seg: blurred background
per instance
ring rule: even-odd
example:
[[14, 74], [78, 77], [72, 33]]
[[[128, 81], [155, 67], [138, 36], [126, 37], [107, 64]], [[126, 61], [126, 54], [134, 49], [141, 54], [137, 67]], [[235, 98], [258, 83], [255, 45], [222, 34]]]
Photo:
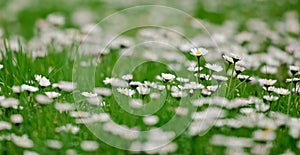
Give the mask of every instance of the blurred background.
[[232, 20], [239, 23], [239, 28], [243, 30], [244, 24], [249, 18], [259, 18], [273, 26], [276, 26], [276, 21], [284, 19], [287, 14], [286, 13], [291, 11], [299, 13], [300, 11], [300, 2], [297, 0], [246, 0], [216, 0], [212, 1], [208, 0], [187, 0], [181, 1], [167, 0], [163, 1], [155, 0], [150, 2], [147, 0], [67, 0], [62, 1], [58, 0], [0, 0], [0, 21], [1, 35], [6, 38], [16, 34], [23, 36], [27, 40], [35, 34], [35, 26], [37, 24], [38, 19], [46, 19], [49, 14], [58, 14], [63, 16], [65, 23], [62, 27], [80, 27], [80, 25], [87, 23], [95, 23], [107, 16], [119, 10], [134, 6], [143, 5], [162, 5], [172, 7], [186, 12], [194, 16], [217, 24], [221, 24], [228, 20]]

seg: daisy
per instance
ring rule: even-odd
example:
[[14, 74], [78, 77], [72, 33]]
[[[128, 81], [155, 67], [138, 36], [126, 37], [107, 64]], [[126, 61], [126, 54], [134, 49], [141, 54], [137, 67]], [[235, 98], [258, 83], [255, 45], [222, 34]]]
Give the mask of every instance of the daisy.
[[76, 89], [77, 85], [76, 83], [65, 81], [59, 81], [61, 82], [52, 84], [53, 89], [54, 88], [58, 88], [64, 91], [69, 92], [70, 92]]
[[59, 111], [60, 113], [70, 111], [75, 110], [75, 106], [73, 104], [67, 103], [56, 103], [55, 105], [55, 109]]
[[152, 116], [146, 116], [143, 118], [143, 122], [147, 125], [154, 125], [158, 123], [159, 119], [159, 117], [154, 115]]
[[60, 96], [61, 96], [61, 94], [56, 92], [46, 92], [44, 93], [48, 96], [46, 97], [52, 98], [50, 99], [56, 98]]
[[14, 134], [11, 135], [12, 141], [13, 143], [18, 146], [24, 148], [32, 148], [34, 145], [33, 141], [29, 139], [27, 135], [19, 136], [17, 136]]
[[5, 130], [11, 130], [12, 126], [11, 123], [3, 121], [0, 121], [0, 131]]
[[289, 95], [290, 93], [290, 91], [286, 89], [282, 88], [277, 88], [273, 91], [276, 93], [283, 96], [285, 95]]
[[255, 79], [254, 78], [249, 76], [250, 75], [243, 75], [239, 74], [237, 77], [238, 79], [242, 81], [246, 80], [246, 82], [254, 81]]
[[53, 100], [54, 99], [47, 97], [49, 96], [39, 94], [35, 96], [36, 101], [41, 104], [50, 104]]
[[136, 81], [132, 81], [129, 83], [130, 87], [132, 87], [134, 89], [144, 84], [140, 83], [142, 82]]
[[102, 96], [111, 96], [112, 94], [112, 93], [111, 89], [107, 88], [94, 88], [94, 92], [97, 94], [101, 95]]
[[21, 87], [21, 91], [24, 91], [35, 92], [39, 90], [37, 87], [31, 86], [24, 84], [22, 84]]
[[266, 87], [269, 87], [273, 85], [277, 82], [277, 80], [269, 79], [260, 79], [258, 80], [260, 84]]
[[296, 84], [296, 83], [300, 81], [300, 78], [290, 78], [286, 79], [286, 81], [287, 83], [292, 82]]
[[73, 134], [77, 134], [80, 130], [80, 128], [76, 126], [74, 126], [71, 124], [66, 124], [66, 125], [59, 127], [55, 128], [55, 131], [58, 132], [63, 132], [61, 131], [67, 132], [71, 132]]
[[175, 75], [167, 73], [163, 73], [161, 74], [163, 81], [168, 82], [173, 81], [175, 79]]
[[294, 76], [296, 74], [300, 71], [300, 67], [296, 66], [289, 66], [289, 69]]
[[272, 101], [270, 102], [275, 101], [276, 101], [280, 98], [276, 96], [265, 95], [264, 97], [263, 95], [263, 99], [267, 101]]
[[219, 75], [212, 75], [213, 78], [219, 82], [217, 83], [220, 83], [224, 81], [227, 81], [229, 79], [227, 77]]
[[123, 75], [122, 78], [124, 80], [128, 82], [129, 82], [133, 79], [133, 75], [131, 74], [125, 74], [127, 75]]
[[47, 139], [46, 144], [49, 148], [56, 149], [61, 149], [62, 147], [62, 143], [60, 141], [56, 140], [48, 140]]
[[38, 81], [40, 86], [46, 87], [50, 85], [51, 84], [49, 80], [45, 77], [41, 75], [35, 75], [35, 80]]
[[230, 56], [223, 54], [222, 58], [223, 57], [229, 64], [235, 64], [239, 61], [240, 61], [241, 58], [238, 56], [232, 53], [231, 52]]
[[88, 92], [83, 92], [80, 94], [86, 97], [96, 97], [98, 95], [96, 93]]
[[206, 62], [205, 67], [209, 69], [213, 72], [219, 72], [223, 70], [224, 69], [220, 66], [216, 64], [213, 64], [207, 63]]
[[190, 54], [196, 56], [196, 57], [200, 57], [205, 55], [209, 52], [205, 49], [203, 48], [193, 48], [190, 50]]
[[245, 67], [239, 66], [237, 65], [235, 68], [236, 74], [238, 75], [245, 71]]
[[5, 108], [15, 108], [16, 109], [17, 108], [19, 104], [19, 100], [14, 98], [7, 98], [5, 99], [0, 102], [0, 105]]
[[144, 95], [150, 94], [150, 88], [145, 87], [143, 86], [139, 86], [138, 88], [137, 86], [137, 90], [139, 94]]
[[130, 106], [135, 109], [141, 108], [143, 105], [143, 101], [139, 99], [132, 99], [129, 103]]
[[3, 69], [3, 65], [1, 63], [0, 66], [0, 70]]
[[14, 114], [13, 116], [12, 114], [10, 118], [11, 122], [12, 122], [16, 124], [19, 124], [23, 122], [23, 118], [21, 114]]
[[136, 94], [135, 93], [135, 91], [131, 89], [125, 88], [117, 88], [117, 91], [122, 94], [127, 96], [132, 97], [132, 95]]
[[99, 147], [99, 143], [95, 141], [90, 141], [84, 140], [86, 141], [82, 141], [80, 145], [82, 149], [82, 150], [87, 151], [94, 151], [98, 149]]
[[180, 98], [188, 96], [186, 95], [188, 94], [183, 91], [175, 91], [171, 93], [171, 97], [172, 96], [175, 98]]

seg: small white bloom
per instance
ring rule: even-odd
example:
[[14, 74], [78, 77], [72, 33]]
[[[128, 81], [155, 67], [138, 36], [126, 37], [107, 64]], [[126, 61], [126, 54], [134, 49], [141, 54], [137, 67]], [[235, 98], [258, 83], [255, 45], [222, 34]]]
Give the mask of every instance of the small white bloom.
[[23, 148], [32, 148], [34, 145], [33, 141], [29, 139], [27, 135], [19, 136], [15, 136], [17, 135], [12, 134], [11, 139], [12, 137], [12, 142], [16, 145]]
[[274, 85], [277, 81], [278, 80], [268, 79], [260, 79], [258, 80], [261, 85], [268, 87]]
[[132, 97], [132, 95], [136, 94], [135, 93], [135, 91], [131, 89], [125, 88], [117, 88], [117, 91], [122, 94], [127, 96]]
[[224, 69], [220, 66], [216, 64], [213, 64], [207, 63], [206, 62], [205, 67], [209, 69], [213, 72], [219, 72], [223, 70]]
[[264, 97], [263, 95], [263, 99], [267, 100], [268, 101], [276, 101], [280, 98], [276, 96], [265, 95]]
[[15, 115], [11, 115], [10, 119], [12, 120], [10, 121], [16, 124], [22, 123], [23, 122], [23, 118], [21, 114], [13, 114]]
[[290, 91], [286, 89], [282, 88], [277, 88], [273, 91], [276, 93], [280, 95], [286, 95], [290, 94]]
[[143, 101], [139, 99], [132, 99], [131, 101], [130, 99], [129, 105], [133, 108], [137, 109], [142, 107], [143, 105]]
[[46, 87], [50, 85], [51, 85], [50, 81], [45, 77], [41, 75], [35, 75], [35, 80], [38, 81], [40, 86]]
[[21, 91], [24, 91], [35, 92], [39, 90], [37, 87], [31, 86], [24, 84], [22, 84], [21, 87]]
[[96, 97], [98, 95], [96, 93], [88, 92], [82, 92], [81, 94], [86, 97]]
[[173, 81], [175, 79], [175, 75], [167, 73], [162, 73], [161, 75], [163, 80], [166, 82]]
[[35, 100], [41, 104], [48, 104], [52, 102], [54, 100], [45, 95], [37, 94], [39, 95], [36, 95], [35, 99], [37, 99]]
[[137, 87], [137, 89], [138, 93], [142, 95], [146, 95], [150, 93], [150, 88], [144, 87], [145, 86], [141, 86]]
[[0, 131], [3, 130], [10, 130], [12, 127], [13, 126], [9, 123], [4, 121], [0, 121]]
[[60, 141], [56, 140], [48, 140], [47, 139], [46, 144], [49, 148], [56, 149], [61, 149], [62, 147], [62, 143]]
[[61, 96], [61, 94], [56, 92], [46, 92], [44, 93], [48, 96], [46, 97], [52, 98], [50, 99], [56, 98], [60, 96]]
[[147, 125], [154, 125], [158, 123], [159, 119], [159, 117], [154, 115], [152, 116], [145, 116], [143, 119], [144, 123]]
[[73, 104], [67, 103], [56, 103], [55, 105], [55, 109], [59, 111], [60, 113], [68, 111], [71, 111], [75, 109], [75, 106]]
[[196, 57], [200, 57], [205, 55], [209, 52], [205, 49], [203, 48], [193, 48], [190, 50], [190, 54], [196, 56]]
[[7, 98], [3, 100], [0, 102], [0, 105], [5, 108], [17, 108], [17, 107], [19, 104], [19, 100], [14, 98]]
[[82, 149], [82, 150], [87, 151], [94, 151], [98, 149], [99, 147], [99, 143], [95, 141], [82, 141], [80, 145]]
[[122, 78], [123, 80], [127, 81], [131, 81], [133, 79], [133, 75], [131, 74], [125, 74], [127, 75], [123, 75]]

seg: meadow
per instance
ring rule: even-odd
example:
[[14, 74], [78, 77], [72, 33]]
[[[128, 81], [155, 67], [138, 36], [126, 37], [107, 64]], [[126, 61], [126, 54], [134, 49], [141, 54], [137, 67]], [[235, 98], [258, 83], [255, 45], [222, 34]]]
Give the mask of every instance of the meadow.
[[86, 154], [113, 155], [132, 154], [220, 154], [237, 155], [252, 154], [259, 155], [274, 154], [295, 155], [300, 154], [300, 28], [300, 4], [299, 0], [277, 1], [221, 1], [189, 0], [182, 2], [163, 1], [163, 2], [133, 1], [84, 1], [76, 0], [72, 1], [0, 0], [0, 154], [6, 155], [17, 154], [31, 155], [42, 154], [65, 154], [69, 155]]

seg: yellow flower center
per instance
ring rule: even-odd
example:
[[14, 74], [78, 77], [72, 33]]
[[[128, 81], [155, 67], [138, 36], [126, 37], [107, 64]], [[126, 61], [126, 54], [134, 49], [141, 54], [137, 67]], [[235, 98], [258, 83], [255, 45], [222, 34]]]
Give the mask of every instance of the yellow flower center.
[[271, 85], [271, 83], [268, 79], [266, 83], [268, 84], [266, 85]]
[[203, 53], [201, 51], [197, 51], [196, 54], [197, 55], [201, 55]]
[[233, 58], [231, 56], [229, 59], [230, 62], [234, 62]]

